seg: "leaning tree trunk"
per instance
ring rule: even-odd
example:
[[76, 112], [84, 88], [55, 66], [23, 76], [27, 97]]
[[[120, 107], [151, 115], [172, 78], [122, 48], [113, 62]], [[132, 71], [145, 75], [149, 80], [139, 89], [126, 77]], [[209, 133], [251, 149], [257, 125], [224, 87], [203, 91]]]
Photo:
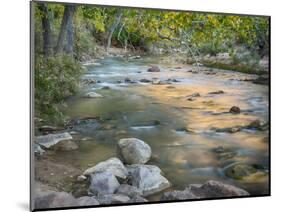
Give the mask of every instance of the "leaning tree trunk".
[[120, 13], [122, 12], [118, 13], [116, 17], [114, 22], [110, 28], [109, 34], [107, 39], [107, 43], [106, 50], [107, 52], [108, 50], [111, 46], [111, 42], [113, 34], [120, 22], [122, 17], [122, 13]]
[[38, 5], [39, 9], [42, 13], [42, 26], [43, 44], [43, 52], [45, 56], [49, 56], [52, 55], [53, 50], [52, 47], [53, 43], [52, 42], [52, 36], [51, 25], [49, 17], [49, 13], [48, 9], [47, 4], [43, 3]]
[[[63, 52], [64, 42], [66, 35], [69, 29], [70, 30], [72, 31], [68, 42], [68, 49], [73, 49], [72, 44], [73, 46], [73, 33], [72, 20], [75, 10], [75, 6], [73, 5], [66, 5], [64, 11], [63, 19], [62, 19], [60, 31], [55, 50], [56, 55], [57, 54]], [[68, 34], [68, 39], [69, 37], [69, 32]]]

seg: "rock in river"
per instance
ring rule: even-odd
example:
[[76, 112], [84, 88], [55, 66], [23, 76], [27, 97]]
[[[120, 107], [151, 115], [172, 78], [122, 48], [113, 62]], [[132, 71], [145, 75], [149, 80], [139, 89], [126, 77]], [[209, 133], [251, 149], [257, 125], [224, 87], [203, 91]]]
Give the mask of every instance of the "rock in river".
[[125, 138], [119, 140], [117, 148], [117, 152], [122, 161], [128, 164], [144, 164], [150, 159], [151, 155], [151, 150], [150, 146], [143, 141], [139, 139], [135, 138]]
[[90, 174], [91, 179], [90, 190], [91, 193], [96, 196], [98, 195], [113, 194], [115, 191], [120, 185], [117, 179], [113, 174], [107, 172], [104, 172], [100, 173]]
[[223, 183], [218, 181], [210, 180], [203, 184], [192, 184], [188, 186], [185, 190], [181, 191], [176, 190], [174, 191], [165, 192], [161, 198], [161, 200], [185, 200], [189, 199], [208, 198], [227, 197], [244, 196], [248, 196], [249, 194], [248, 192], [235, 186]]
[[143, 194], [143, 196], [147, 196], [161, 191], [171, 186], [169, 182], [166, 178], [161, 175], [161, 171], [157, 166], [149, 165], [140, 165], [134, 164], [136, 165], [131, 165], [127, 166], [128, 171], [130, 176], [131, 176], [131, 184], [139, 189]]
[[196, 92], [197, 93], [194, 93], [190, 95], [186, 96], [187, 97], [200, 97], [200, 93]]
[[47, 148], [49, 148], [54, 145], [62, 141], [69, 140], [73, 139], [72, 138], [72, 136], [68, 133], [66, 132], [64, 133], [50, 134], [42, 136], [37, 136], [35, 140], [36, 140], [36, 143]]
[[151, 72], [160, 72], [160, 68], [156, 66], [153, 66], [151, 67], [146, 71]]
[[152, 80], [145, 79], [141, 79], [140, 82], [145, 83], [150, 83], [151, 81]]
[[102, 95], [95, 92], [91, 92], [87, 93], [83, 96], [86, 98], [102, 98], [103, 96]]
[[205, 198], [224, 197], [243, 196], [248, 196], [249, 194], [248, 192], [242, 189], [229, 184], [227, 184], [217, 181], [211, 180], [201, 185], [196, 184], [194, 185], [190, 185], [189, 188], [190, 189], [192, 193], [201, 198]]
[[216, 91], [210, 92], [207, 94], [224, 94], [224, 91], [222, 90], [218, 90]]
[[232, 106], [229, 111], [231, 113], [235, 114], [239, 114], [240, 112], [240, 108], [236, 106]]
[[127, 170], [121, 161], [117, 158], [114, 157], [102, 162], [101, 162], [94, 166], [86, 170], [83, 174], [85, 175], [89, 175], [93, 173], [97, 173], [104, 172], [110, 173], [119, 178], [125, 179], [126, 178], [128, 174]]
[[41, 145], [35, 144], [34, 145], [34, 152], [37, 154], [41, 155], [46, 151], [44, 150], [39, 146]]
[[245, 164], [234, 164], [234, 165], [227, 168], [226, 167], [225, 174], [225, 175], [231, 178], [237, 179], [241, 179], [245, 177], [249, 176], [257, 172], [257, 171], [253, 166]]
[[53, 149], [56, 151], [70, 151], [78, 149], [78, 145], [73, 141], [69, 140], [66, 140], [62, 141], [53, 146]]

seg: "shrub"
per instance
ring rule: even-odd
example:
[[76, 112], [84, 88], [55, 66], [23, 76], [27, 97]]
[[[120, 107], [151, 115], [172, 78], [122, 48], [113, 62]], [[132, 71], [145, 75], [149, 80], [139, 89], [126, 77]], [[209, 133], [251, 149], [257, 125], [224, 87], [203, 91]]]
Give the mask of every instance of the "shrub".
[[237, 48], [230, 52], [230, 55], [232, 59], [234, 65], [235, 64], [243, 64], [253, 68], [255, 68], [257, 67], [260, 60], [261, 59], [257, 52], [246, 50], [248, 49], [243, 48], [239, 47], [241, 48]]
[[62, 113], [58, 110], [58, 105], [62, 103], [65, 99], [67, 97], [74, 94], [77, 89], [80, 76], [82, 72], [82, 68], [80, 64], [71, 57], [72, 56], [62, 54], [52, 57], [37, 56], [35, 59], [35, 116], [54, 122], [60, 121], [63, 117]]
[[83, 61], [93, 57], [96, 55], [97, 51], [96, 43], [94, 38], [91, 34], [90, 32], [86, 31], [87, 32], [82, 31], [79, 33], [77, 33], [75, 39], [76, 39], [75, 46], [75, 56], [79, 61]]

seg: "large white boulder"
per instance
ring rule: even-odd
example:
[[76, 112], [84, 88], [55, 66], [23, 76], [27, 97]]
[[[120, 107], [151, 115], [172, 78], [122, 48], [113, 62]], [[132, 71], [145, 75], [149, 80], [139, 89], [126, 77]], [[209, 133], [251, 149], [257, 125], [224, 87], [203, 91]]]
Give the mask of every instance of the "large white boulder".
[[118, 155], [124, 163], [129, 164], [145, 164], [150, 159], [151, 155], [151, 150], [150, 146], [143, 141], [139, 139], [135, 138], [123, 138], [125, 139], [120, 139], [118, 143], [117, 150]]
[[130, 176], [131, 176], [131, 184], [139, 189], [143, 194], [143, 196], [147, 196], [152, 194], [157, 193], [169, 187], [170, 187], [170, 183], [166, 178], [161, 175], [161, 171], [157, 166], [151, 165], [146, 165], [134, 164], [136, 165], [131, 165], [127, 166], [128, 171]]
[[117, 158], [114, 157], [102, 162], [101, 162], [90, 168], [84, 171], [83, 175], [89, 175], [93, 173], [98, 173], [105, 172], [110, 173], [119, 178], [126, 179], [126, 178], [128, 174], [127, 170], [121, 161]]

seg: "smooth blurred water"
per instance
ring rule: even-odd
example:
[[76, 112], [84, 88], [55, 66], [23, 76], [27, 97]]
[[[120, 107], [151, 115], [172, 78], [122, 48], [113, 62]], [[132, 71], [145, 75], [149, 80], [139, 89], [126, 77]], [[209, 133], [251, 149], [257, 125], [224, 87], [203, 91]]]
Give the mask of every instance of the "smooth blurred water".
[[[144, 140], [152, 147], [152, 158], [149, 163], [159, 166], [166, 178], [173, 184], [173, 188], [184, 189], [188, 184], [201, 183], [211, 179], [216, 179], [242, 187], [252, 194], [268, 194], [268, 176], [264, 175], [242, 180], [235, 180], [225, 177], [223, 171], [224, 167], [236, 162], [263, 165], [267, 170], [269, 157], [268, 142], [264, 141], [268, 135], [268, 131], [260, 131], [246, 130], [235, 133], [218, 133], [211, 130], [212, 127], [231, 127], [239, 125], [245, 125], [256, 119], [268, 122], [268, 87], [238, 80], [248, 78], [252, 76], [234, 72], [220, 70], [214, 75], [207, 75], [203, 73], [193, 74], [187, 71], [194, 67], [185, 65], [182, 69], [172, 69], [179, 64], [169, 64], [161, 62], [161, 58], [146, 58], [131, 60], [120, 58], [107, 58], [100, 61], [101, 66], [88, 66], [83, 78], [93, 78], [102, 82], [87, 87], [79, 94], [67, 102], [66, 114], [72, 118], [99, 116], [104, 120], [102, 124], [112, 126], [108, 129], [97, 129], [90, 125], [74, 137], [79, 141], [79, 150], [73, 152], [56, 155], [57, 160], [63, 160], [79, 167], [86, 168], [116, 155], [116, 143], [120, 138], [135, 137]], [[169, 85], [154, 85], [150, 83], [139, 83], [139, 79], [150, 79], [157, 78], [162, 80], [175, 79], [179, 81], [170, 84], [176, 88], [168, 88]], [[220, 160], [213, 149], [221, 145], [235, 154], [231, 159]], [[104, 98], [88, 99], [80, 96], [89, 91], [94, 91], [104, 96]], [[239, 106], [242, 110], [241, 114], [236, 115], [225, 113], [234, 105]], [[157, 73], [150, 73], [146, 71], [150, 65], [160, 66], [161, 72]], [[194, 101], [187, 101], [185, 96], [199, 92], [201, 97], [196, 97]], [[218, 90], [223, 90], [225, 94], [213, 95], [207, 93]], [[184, 127], [189, 129], [193, 132], [182, 132], [176, 130]], [[128, 77], [137, 83], [124, 83], [124, 79]], [[108, 85], [110, 89], [100, 89]], [[155, 121], [160, 124], [154, 126]]]

